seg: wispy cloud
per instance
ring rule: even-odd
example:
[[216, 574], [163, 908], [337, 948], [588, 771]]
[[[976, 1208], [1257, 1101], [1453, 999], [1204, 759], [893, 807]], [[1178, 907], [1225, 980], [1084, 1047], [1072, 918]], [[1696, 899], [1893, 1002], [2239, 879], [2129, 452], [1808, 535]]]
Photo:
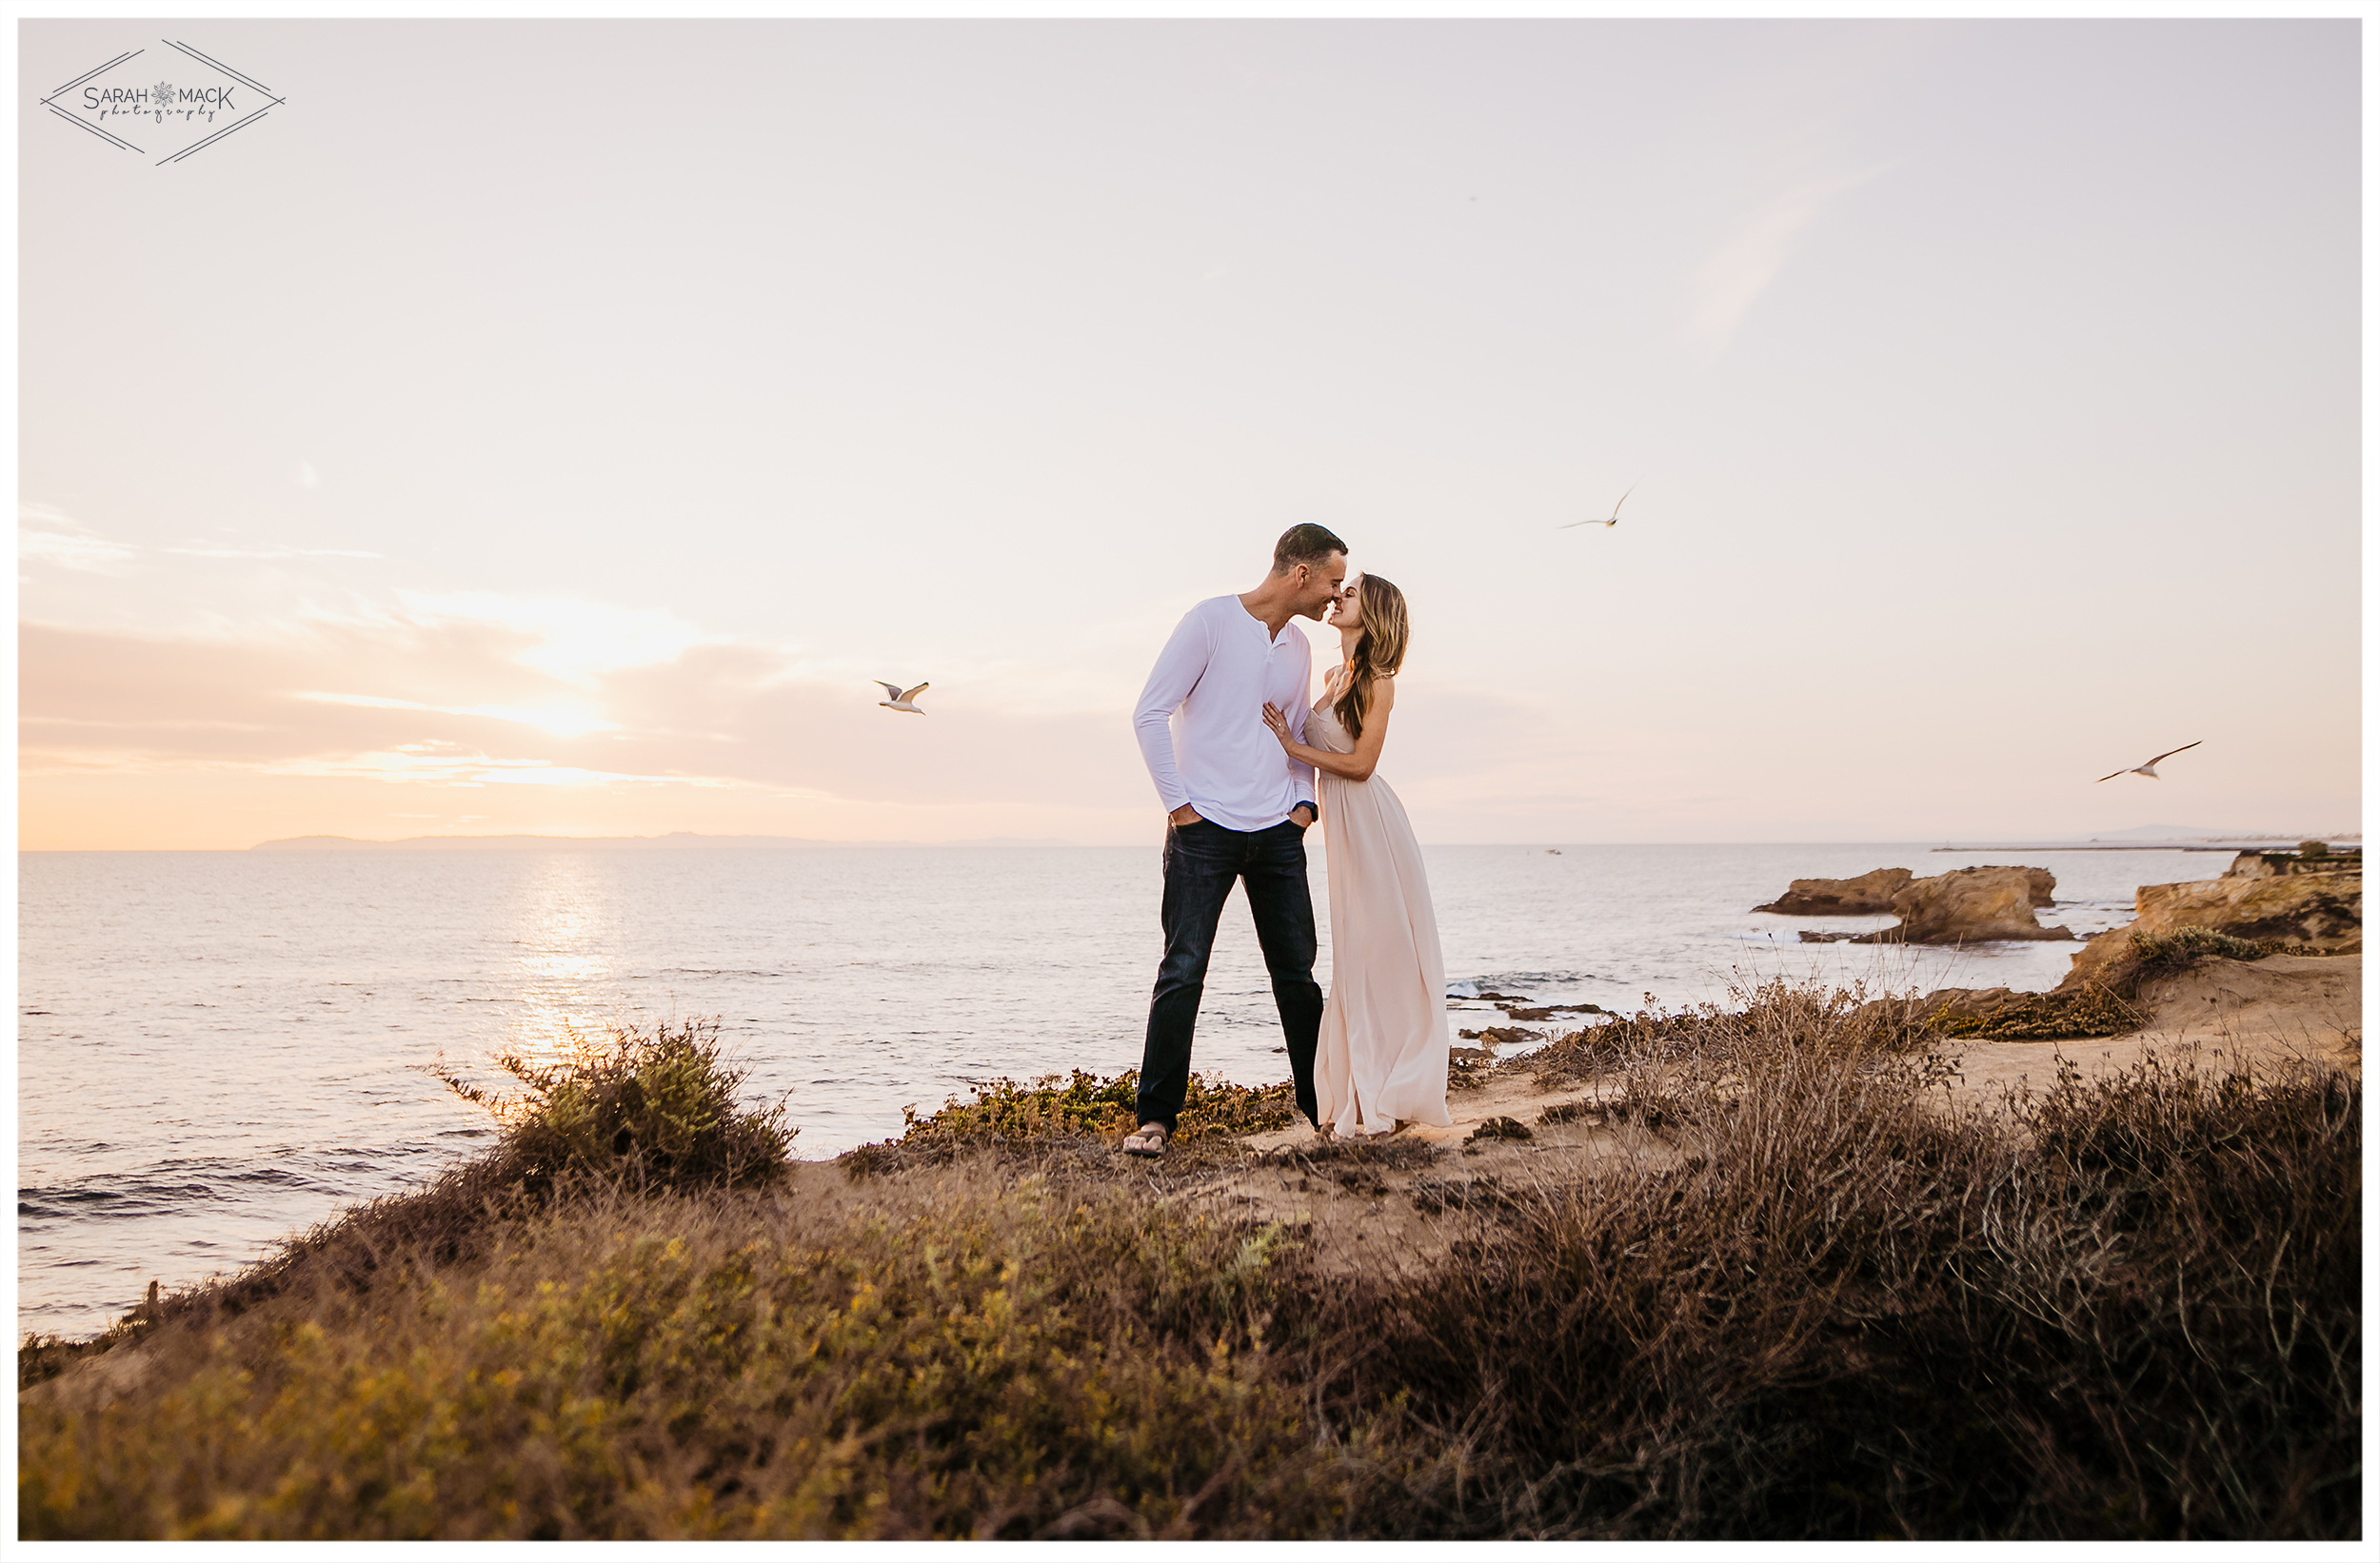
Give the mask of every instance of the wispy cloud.
[[1881, 167], [1806, 184], [1775, 197], [1748, 219], [1713, 253], [1698, 271], [1685, 335], [1689, 346], [1712, 357], [1724, 349], [1755, 304], [1775, 280], [1800, 238], [1830, 202], [1886, 170]]
[[309, 758], [271, 762], [258, 768], [262, 774], [280, 776], [350, 778], [387, 783], [428, 783], [443, 787], [479, 787], [490, 785], [596, 786], [622, 783], [648, 786], [676, 785], [728, 787], [738, 785], [732, 779], [664, 774], [646, 775], [557, 764], [545, 760], [496, 756], [452, 744], [419, 743], [346, 756]]
[[314, 548], [274, 544], [248, 545], [209, 542], [152, 548], [101, 537], [93, 529], [53, 506], [20, 502], [20, 560], [86, 572], [117, 573], [146, 555], [224, 560], [379, 559], [385, 556], [375, 551], [335, 548]]
[[278, 546], [255, 547], [208, 546], [175, 546], [159, 549], [159, 553], [175, 556], [216, 559], [279, 560], [307, 558], [335, 558], [378, 559], [385, 557], [378, 552], [347, 549], [323, 549]]
[[[1061, 698], [1081, 657], [934, 659], [937, 704], [927, 722], [878, 710], [877, 664], [720, 632], [664, 607], [487, 590], [369, 590], [297, 564], [247, 565], [248, 558], [300, 554], [229, 540], [185, 544], [189, 560], [104, 540], [66, 517], [41, 515], [28, 530], [74, 541], [123, 571], [212, 571], [252, 588], [225, 608], [167, 623], [58, 623], [32, 612], [20, 623], [20, 836], [46, 845], [242, 845], [269, 834], [397, 834], [427, 818], [450, 829], [502, 828], [559, 834], [674, 829], [916, 839], [1001, 834], [1091, 834], [1148, 791], [1119, 702]], [[1105, 812], [1084, 801], [1103, 794], [1119, 801]]]
[[534, 708], [500, 705], [442, 705], [374, 696], [310, 691], [295, 691], [292, 698], [328, 703], [353, 705], [378, 709], [406, 710], [481, 717], [536, 727], [561, 738], [580, 737], [587, 733], [617, 730], [617, 725], [574, 705], [557, 705]]
[[665, 616], [625, 612], [625, 645], [596, 653], [590, 604], [572, 604], [561, 622], [479, 601], [482, 619], [415, 617], [272, 626], [248, 635], [162, 638], [29, 623], [21, 631], [20, 765], [24, 776], [201, 771], [364, 779], [441, 786], [632, 787], [656, 783], [753, 789], [875, 806], [1034, 803], [1057, 808], [1094, 772], [1128, 798], [1142, 788], [1127, 725], [1110, 714], [1040, 714], [989, 705], [982, 685], [955, 684], [928, 723], [878, 711], [879, 691], [861, 681], [800, 666], [781, 650], [702, 634]]
[[96, 536], [89, 527], [51, 506], [20, 503], [20, 562], [44, 564], [78, 571], [110, 573], [131, 561], [139, 551], [136, 547]]

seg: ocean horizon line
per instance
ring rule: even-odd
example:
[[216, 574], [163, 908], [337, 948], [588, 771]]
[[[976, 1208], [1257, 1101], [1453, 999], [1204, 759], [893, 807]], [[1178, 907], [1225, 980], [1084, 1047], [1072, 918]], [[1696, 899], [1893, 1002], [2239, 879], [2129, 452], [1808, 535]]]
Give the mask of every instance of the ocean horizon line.
[[[716, 835], [680, 830], [652, 837], [510, 833], [376, 839], [323, 834], [272, 839], [242, 847], [20, 847], [20, 855], [79, 853], [265, 853], [285, 854], [464, 851], [831, 851], [877, 848], [979, 849], [1100, 849], [1145, 846], [1143, 842], [1086, 842], [1065, 838], [996, 836], [930, 841], [912, 839], [843, 839], [760, 835]], [[2219, 850], [2321, 840], [2333, 844], [2361, 842], [2360, 831], [2239, 832], [2203, 831], [2180, 827], [2138, 827], [2089, 835], [1991, 838], [1977, 835], [1854, 839], [1830, 837], [1652, 841], [1578, 841], [1539, 838], [1423, 842], [1432, 847], [1503, 846], [1557, 849], [1632, 846], [1902, 846], [1933, 852], [2129, 850]]]

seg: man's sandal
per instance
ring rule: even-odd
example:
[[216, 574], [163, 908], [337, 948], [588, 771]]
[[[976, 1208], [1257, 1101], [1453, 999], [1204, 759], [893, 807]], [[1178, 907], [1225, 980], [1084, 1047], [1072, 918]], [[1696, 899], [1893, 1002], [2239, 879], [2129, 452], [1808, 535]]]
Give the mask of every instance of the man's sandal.
[[1158, 1157], [1162, 1156], [1170, 1133], [1163, 1125], [1157, 1122], [1143, 1125], [1123, 1140], [1122, 1149], [1125, 1155], [1142, 1157]]

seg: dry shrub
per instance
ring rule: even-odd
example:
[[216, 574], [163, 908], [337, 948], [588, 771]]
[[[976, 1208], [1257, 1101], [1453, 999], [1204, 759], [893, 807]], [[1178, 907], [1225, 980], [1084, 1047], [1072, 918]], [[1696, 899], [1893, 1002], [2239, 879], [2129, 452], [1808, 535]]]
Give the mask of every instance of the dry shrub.
[[1528, 1126], [1508, 1116], [1495, 1116], [1479, 1123], [1465, 1139], [1465, 1145], [1481, 1140], [1503, 1140], [1525, 1141], [1534, 1138], [1534, 1133]]
[[1672, 1171], [1611, 1173], [1511, 1204], [1487, 1241], [1422, 1287], [1360, 1287], [1335, 1300], [1328, 1332], [1372, 1347], [1348, 1353], [1323, 1392], [1339, 1417], [1395, 1412], [1378, 1439], [1443, 1454], [1388, 1473], [1366, 1501], [1379, 1533], [1555, 1537], [2345, 1537], [2360, 1525], [2360, 1098], [2350, 1078], [2315, 1070], [2211, 1081], [2167, 1067], [2086, 1085], [2072, 1074], [2012, 1118], [1954, 1111], [1934, 1094], [1951, 1076], [1941, 1059], [1888, 1055], [1821, 1031], [1804, 1045], [1777, 1029], [1824, 1006], [1756, 1009], [1707, 1028], [1668, 1092], [1689, 1159]]
[[1604, 1076], [1633, 1077], [1692, 1058], [1721, 1056], [1735, 1049], [1784, 1045], [1827, 1051], [1850, 1048], [1884, 1053], [1923, 1051], [1934, 1040], [1916, 1020], [1912, 999], [1873, 998], [1863, 985], [1843, 989], [1775, 979], [1732, 989], [1729, 1004], [1706, 1003], [1668, 1012], [1649, 1008], [1566, 1035], [1530, 1053], [1497, 1064], [1497, 1073], [1526, 1073], [1541, 1090]]
[[[1526, 1055], [1497, 1062], [1497, 1072], [1527, 1071], [1540, 1089], [1554, 1089], [1566, 1084], [1626, 1069], [1638, 1052], [1647, 1050], [1648, 1038], [1624, 1019], [1560, 1036]], [[1651, 1019], [1640, 1015], [1639, 1021]]]

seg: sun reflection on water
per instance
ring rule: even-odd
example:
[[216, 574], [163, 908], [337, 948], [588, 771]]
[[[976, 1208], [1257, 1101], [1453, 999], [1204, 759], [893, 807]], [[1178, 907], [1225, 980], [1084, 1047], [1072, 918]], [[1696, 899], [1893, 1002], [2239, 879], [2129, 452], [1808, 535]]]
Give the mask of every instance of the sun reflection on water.
[[551, 1063], [570, 1054], [574, 1039], [599, 1035], [621, 1018], [620, 998], [612, 983], [614, 967], [604, 951], [613, 945], [615, 899], [599, 880], [600, 865], [588, 856], [557, 854], [546, 860], [524, 885], [517, 928], [518, 1002], [506, 1029], [506, 1047], [530, 1063]]

